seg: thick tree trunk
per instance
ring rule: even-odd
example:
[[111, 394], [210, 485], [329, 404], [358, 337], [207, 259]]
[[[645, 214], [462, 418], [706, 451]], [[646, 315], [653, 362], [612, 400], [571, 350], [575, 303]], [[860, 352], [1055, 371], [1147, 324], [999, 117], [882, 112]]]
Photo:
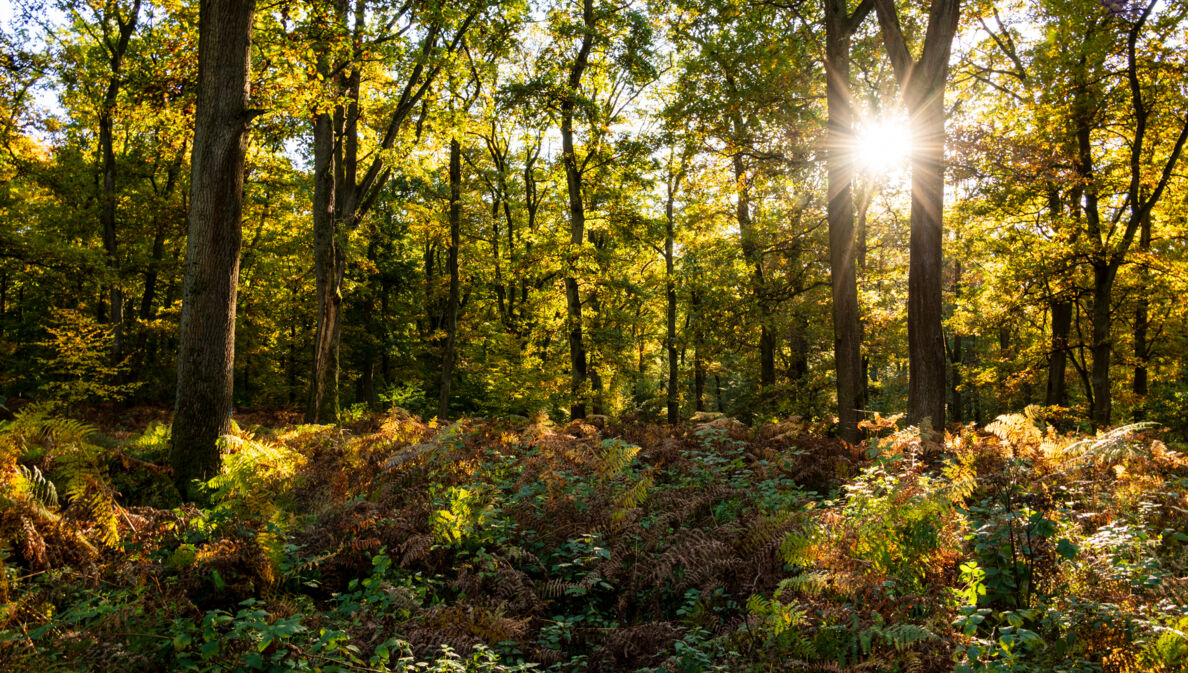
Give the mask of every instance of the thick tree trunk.
[[848, 14], [846, 0], [825, 0], [826, 53], [825, 57], [827, 106], [828, 114], [826, 146], [828, 190], [827, 213], [829, 232], [832, 309], [839, 437], [851, 443], [860, 440], [858, 420], [864, 405], [865, 378], [861, 358], [861, 330], [857, 295], [856, 244], [852, 190], [854, 175], [853, 148], [853, 112], [850, 100], [850, 35], [869, 10], [871, 4], [863, 3], [852, 17]]
[[449, 291], [445, 314], [446, 339], [442, 361], [438, 408], [438, 418], [448, 418], [450, 391], [455, 363], [457, 330], [457, 318], [459, 299], [459, 264], [458, 260], [460, 241], [461, 207], [461, 157], [459, 141], [455, 138], [450, 142], [449, 171], [449, 207], [450, 241], [447, 266], [450, 277]]
[[191, 192], [179, 345], [177, 397], [175, 406], [170, 457], [176, 484], [184, 496], [193, 497], [192, 480], [205, 480], [218, 473], [221, 461], [217, 439], [229, 429], [233, 381], [235, 315], [240, 251], [243, 168], [252, 111], [248, 109], [250, 50], [255, 0], [201, 0], [199, 18], [199, 70], [194, 142], [191, 158]]
[[912, 421], [922, 423], [927, 419], [929, 427], [938, 430], [943, 429], [945, 421], [945, 359], [942, 327], [942, 218], [944, 203], [944, 111], [943, 86], [918, 93], [914, 98], [917, 104], [908, 106], [913, 122], [914, 147], [912, 162], [912, 199], [910, 221], [908, 324], [909, 358], [909, 415]]
[[1066, 298], [1055, 298], [1050, 302], [1051, 326], [1051, 342], [1048, 363], [1048, 374], [1045, 398], [1045, 404], [1049, 406], [1068, 406], [1068, 399], [1066, 377], [1068, 353], [1068, 341], [1071, 329], [1073, 309], [1072, 301]]
[[[576, 98], [583, 74], [587, 66], [592, 44], [595, 21], [592, 0], [582, 0], [583, 21], [586, 31], [569, 73], [567, 90], [560, 106], [561, 116], [560, 129], [570, 217], [570, 244], [574, 247], [570, 255], [577, 255], [585, 239], [585, 215], [582, 190], [582, 176], [575, 152], [573, 126], [577, 103]], [[571, 366], [571, 418], [584, 418], [586, 414], [587, 357], [583, 341], [582, 306], [575, 269], [571, 266], [565, 280], [567, 307], [568, 337]]]
[[909, 420], [935, 430], [943, 430], [945, 419], [945, 356], [941, 321], [942, 231], [944, 198], [945, 92], [951, 45], [956, 32], [960, 10], [960, 0], [932, 0], [922, 53], [918, 61], [912, 60], [893, 0], [874, 0], [885, 45], [899, 84], [903, 100], [911, 118], [913, 134], [908, 307], [909, 376]]

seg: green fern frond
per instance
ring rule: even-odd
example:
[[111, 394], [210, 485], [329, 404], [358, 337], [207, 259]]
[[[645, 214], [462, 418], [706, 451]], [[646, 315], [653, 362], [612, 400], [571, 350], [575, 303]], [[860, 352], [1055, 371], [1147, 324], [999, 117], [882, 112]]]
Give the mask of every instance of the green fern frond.
[[646, 498], [648, 493], [654, 482], [652, 474], [647, 473], [616, 499], [615, 509], [612, 515], [612, 521], [618, 523], [629, 511], [638, 507]]
[[595, 470], [600, 477], [611, 478], [623, 472], [635, 459], [640, 450], [639, 446], [630, 444], [618, 439], [608, 439], [601, 442], [601, 450], [596, 459]]
[[902, 652], [909, 648], [913, 645], [922, 642], [941, 639], [934, 632], [922, 626], [911, 624], [897, 624], [880, 629], [880, 633], [884, 641], [891, 645], [898, 652]]
[[821, 595], [828, 587], [830, 576], [829, 572], [819, 571], [810, 571], [788, 578], [781, 581], [775, 594], [778, 598], [785, 591], [791, 589], [812, 596]]
[[45, 507], [51, 509], [56, 509], [60, 506], [56, 487], [53, 482], [46, 478], [39, 468], [35, 466], [20, 465], [18, 468], [31, 496]]

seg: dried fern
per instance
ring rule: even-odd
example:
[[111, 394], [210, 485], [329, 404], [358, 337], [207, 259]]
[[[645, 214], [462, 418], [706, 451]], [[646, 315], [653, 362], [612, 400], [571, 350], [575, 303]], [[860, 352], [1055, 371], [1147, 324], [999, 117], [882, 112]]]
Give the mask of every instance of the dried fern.
[[1091, 462], [1097, 464], [1115, 464], [1137, 457], [1149, 457], [1151, 447], [1134, 441], [1130, 438], [1135, 433], [1155, 427], [1157, 424], [1150, 422], [1139, 422], [1112, 429], [1094, 438], [1081, 440], [1064, 447], [1063, 453], [1076, 461]]

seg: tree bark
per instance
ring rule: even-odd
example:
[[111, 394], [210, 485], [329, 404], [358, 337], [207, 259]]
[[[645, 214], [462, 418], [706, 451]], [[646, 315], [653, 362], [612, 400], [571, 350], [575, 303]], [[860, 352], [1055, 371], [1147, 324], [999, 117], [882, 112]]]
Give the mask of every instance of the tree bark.
[[858, 419], [864, 404], [865, 377], [861, 359], [861, 330], [857, 292], [856, 243], [852, 189], [854, 174], [853, 145], [853, 111], [850, 99], [850, 39], [853, 32], [873, 7], [873, 1], [864, 1], [850, 16], [846, 0], [825, 0], [826, 51], [825, 56], [827, 107], [828, 112], [826, 150], [828, 189], [827, 214], [830, 242], [830, 266], [832, 293], [832, 310], [839, 436], [850, 443], [859, 441]]
[[[565, 96], [560, 105], [563, 160], [566, 178], [570, 219], [570, 243], [573, 248], [571, 255], [578, 255], [585, 238], [585, 215], [582, 191], [582, 176], [575, 152], [573, 126], [576, 109], [576, 98], [592, 47], [595, 22], [592, 0], [582, 0], [582, 12], [585, 31], [577, 54], [569, 72]], [[577, 419], [586, 416], [587, 359], [583, 339], [582, 308], [576, 271], [571, 265], [565, 279], [569, 347], [571, 366], [571, 417]]]
[[114, 40], [107, 39], [107, 9], [101, 18], [107, 52], [110, 75], [99, 112], [99, 155], [102, 181], [101, 190], [100, 221], [103, 234], [103, 242], [112, 284], [109, 290], [110, 311], [108, 315], [112, 331], [112, 359], [117, 364], [123, 359], [124, 343], [124, 294], [120, 281], [120, 263], [116, 227], [117, 206], [116, 173], [113, 132], [115, 110], [120, 89], [123, 64], [129, 43], [138, 21], [141, 1], [134, 0], [126, 16], [119, 11], [118, 5], [108, 7], [114, 14], [117, 33]]
[[193, 480], [205, 480], [218, 473], [221, 461], [217, 438], [229, 430], [233, 382], [235, 317], [240, 248], [242, 239], [241, 220], [244, 163], [250, 122], [255, 113], [248, 109], [250, 50], [255, 0], [201, 0], [199, 18], [199, 69], [194, 141], [191, 157], [191, 188], [182, 309], [179, 335], [178, 380], [170, 456], [176, 484], [184, 496], [194, 497]]
[[438, 418], [447, 418], [449, 409], [449, 399], [455, 361], [459, 296], [459, 264], [458, 260], [460, 241], [461, 207], [461, 154], [459, 141], [454, 137], [450, 143], [449, 166], [449, 208], [450, 242], [447, 265], [450, 278], [449, 291], [445, 314], [446, 338], [442, 362], [438, 409]]
[[874, 0], [886, 48], [898, 81], [903, 99], [912, 121], [912, 197], [910, 219], [908, 314], [909, 367], [909, 420], [920, 424], [923, 429], [942, 430], [945, 422], [945, 358], [942, 328], [942, 235], [943, 227], [945, 118], [944, 97], [951, 44], [956, 32], [959, 13], [959, 0], [932, 0], [922, 54], [918, 62], [912, 59], [892, 0]]
[[345, 259], [337, 233], [335, 218], [335, 138], [332, 113], [322, 112], [315, 115], [313, 132], [314, 148], [314, 182], [313, 205], [314, 269], [317, 304], [317, 314], [312, 371], [305, 415], [305, 423], [333, 423], [338, 417], [338, 403], [339, 351], [342, 295], [341, 284], [345, 269]]
[[[1151, 345], [1148, 340], [1149, 324], [1149, 287], [1151, 276], [1147, 262], [1144, 258], [1139, 274], [1139, 296], [1136, 303], [1134, 325], [1134, 349], [1135, 363], [1132, 388], [1134, 394], [1141, 398], [1148, 394], [1148, 369], [1151, 353]], [[1149, 212], [1140, 225], [1139, 251], [1144, 254], [1149, 253], [1151, 242], [1151, 220]], [[1140, 405], [1139, 414], [1143, 413]]]
[[674, 249], [675, 239], [675, 222], [674, 203], [679, 186], [680, 174], [675, 175], [670, 172], [667, 188], [667, 195], [665, 207], [665, 241], [664, 248], [665, 270], [666, 320], [666, 336], [665, 341], [668, 363], [666, 399], [667, 423], [676, 424], [680, 421], [678, 369], [678, 354], [676, 344], [676, 329], [677, 297], [675, 279]]
[[1048, 374], [1045, 398], [1045, 404], [1049, 406], [1068, 406], [1068, 399], [1066, 379], [1069, 335], [1071, 330], [1073, 308], [1071, 299], [1058, 297], [1051, 300], [1049, 308], [1051, 316], [1051, 342], [1048, 366]]

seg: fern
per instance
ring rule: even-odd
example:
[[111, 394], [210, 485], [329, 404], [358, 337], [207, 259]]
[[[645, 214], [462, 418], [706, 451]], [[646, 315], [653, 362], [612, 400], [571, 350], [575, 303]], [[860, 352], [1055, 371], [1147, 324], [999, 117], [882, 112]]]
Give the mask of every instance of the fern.
[[43, 506], [49, 509], [56, 509], [60, 506], [57, 490], [53, 482], [46, 478], [38, 467], [20, 465], [19, 470], [31, 496]]
[[612, 521], [617, 524], [632, 510], [638, 507], [646, 498], [649, 490], [655, 482], [651, 473], [647, 473], [617, 498], [612, 516]]
[[640, 450], [639, 446], [630, 444], [618, 439], [608, 439], [601, 442], [601, 452], [596, 456], [595, 471], [600, 477], [611, 478], [623, 472], [635, 459]]
[[1115, 428], [1095, 438], [1077, 441], [1063, 449], [1063, 453], [1074, 460], [1105, 464], [1119, 463], [1138, 456], [1150, 456], [1150, 447], [1131, 440], [1131, 434], [1155, 427], [1157, 424], [1150, 422], [1139, 422]]

